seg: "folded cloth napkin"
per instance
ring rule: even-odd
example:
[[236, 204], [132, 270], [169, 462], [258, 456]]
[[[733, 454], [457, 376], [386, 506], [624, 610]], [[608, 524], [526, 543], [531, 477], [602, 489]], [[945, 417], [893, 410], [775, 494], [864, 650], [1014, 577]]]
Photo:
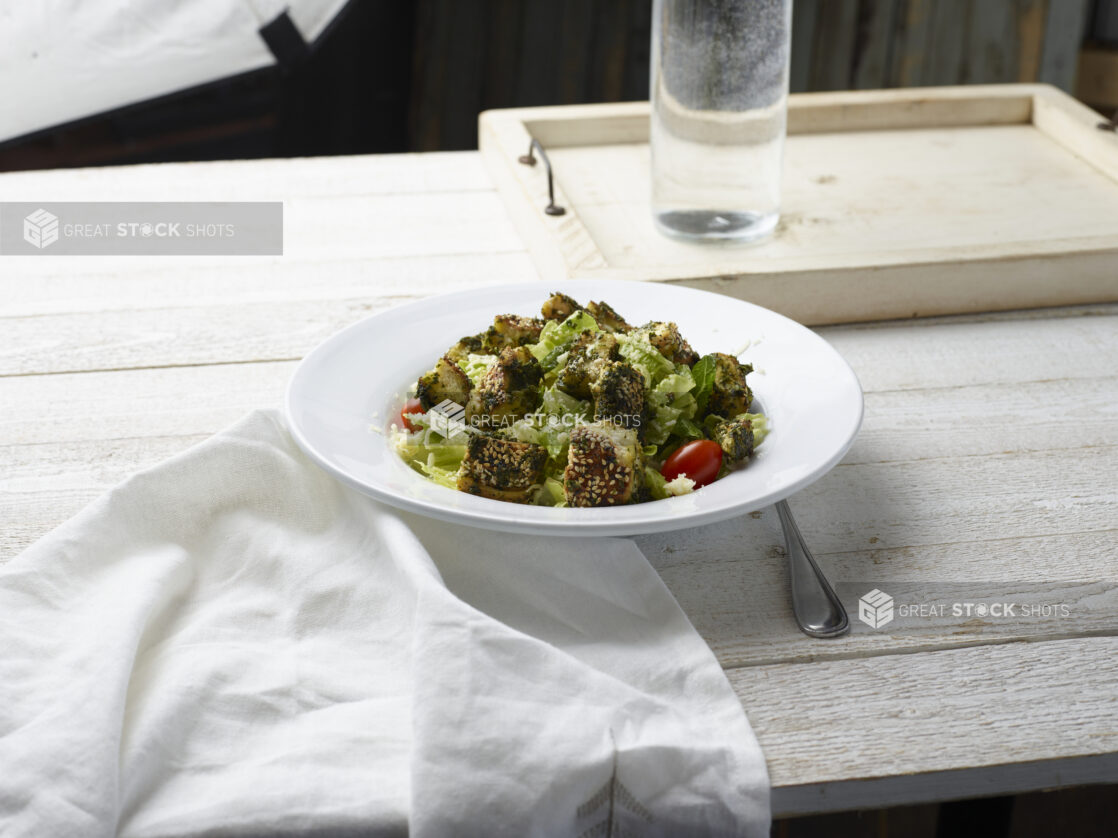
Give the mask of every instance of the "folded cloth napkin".
[[337, 483], [302, 456], [275, 413], [260, 412], [178, 457], [129, 479], [0, 570], [0, 832], [5, 836], [377, 836], [590, 836], [769, 835], [768, 778], [759, 746], [723, 671], [645, 558], [630, 540], [533, 538], [475, 530], [397, 513]]

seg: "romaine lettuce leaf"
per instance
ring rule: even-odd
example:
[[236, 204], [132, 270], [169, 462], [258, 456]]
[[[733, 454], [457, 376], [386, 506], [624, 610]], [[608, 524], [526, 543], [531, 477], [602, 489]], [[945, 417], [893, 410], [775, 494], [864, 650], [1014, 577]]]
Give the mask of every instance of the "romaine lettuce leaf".
[[442, 486], [452, 489], [457, 489], [457, 481], [459, 469], [456, 467], [451, 469], [433, 465], [423, 462], [412, 463], [414, 467], [432, 481]]
[[713, 387], [715, 375], [715, 360], [713, 356], [708, 355], [701, 358], [690, 370], [695, 383], [694, 395], [697, 403], [697, 415], [702, 415], [706, 412], [708, 403]]
[[566, 500], [562, 482], [555, 478], [549, 477], [545, 480], [536, 499], [536, 504], [557, 507], [566, 506]]
[[589, 418], [591, 411], [591, 406], [589, 402], [578, 399], [553, 386], [543, 391], [540, 411], [559, 417], [573, 415]]
[[754, 447], [758, 446], [770, 431], [767, 418], [764, 414], [743, 413], [738, 415], [735, 419], [746, 419], [750, 420], [754, 439]]
[[[680, 365], [679, 371], [665, 377], [648, 393], [647, 398], [650, 416], [644, 437], [646, 443], [663, 445], [674, 432], [691, 437], [696, 436], [697, 427], [691, 421], [695, 415], [697, 406], [691, 391], [695, 384], [688, 367]], [[686, 422], [681, 433], [678, 427], [681, 420]]]
[[585, 311], [577, 311], [561, 322], [555, 321], [548, 321], [541, 332], [539, 341], [527, 347], [545, 370], [553, 368], [557, 363], [560, 356], [565, 353], [576, 337], [584, 331], [596, 332], [600, 331], [594, 318]]
[[647, 333], [639, 331], [628, 334], [618, 334], [619, 351], [622, 357], [643, 373], [646, 387], [653, 387], [666, 377], [676, 372], [676, 366], [651, 345]]
[[650, 494], [654, 499], [661, 500], [670, 497], [664, 487], [666, 483], [665, 479], [660, 472], [651, 466], [646, 465], [644, 469], [645, 475], [645, 484]]
[[421, 463], [435, 467], [453, 470], [457, 470], [466, 454], [466, 445], [446, 442], [425, 442], [421, 433], [416, 435], [400, 434], [395, 441], [395, 447], [399, 455], [408, 463], [414, 465]]
[[656, 470], [650, 466], [645, 466], [645, 483], [653, 499], [660, 500], [679, 495], [691, 493], [695, 488], [695, 482], [685, 475], [680, 475], [673, 480], [669, 482]]
[[489, 355], [469, 354], [466, 360], [460, 364], [461, 367], [475, 388], [482, 378], [489, 369], [497, 360], [497, 355]]

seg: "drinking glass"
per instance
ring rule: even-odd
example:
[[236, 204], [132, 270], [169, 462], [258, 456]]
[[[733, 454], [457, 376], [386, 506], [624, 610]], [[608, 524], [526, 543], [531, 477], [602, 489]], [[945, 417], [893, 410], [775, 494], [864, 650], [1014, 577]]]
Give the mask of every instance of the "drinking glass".
[[779, 219], [781, 169], [786, 122], [792, 0], [654, 0], [650, 84], [651, 103], [652, 209], [657, 227], [665, 234], [686, 239], [752, 241], [771, 234]]

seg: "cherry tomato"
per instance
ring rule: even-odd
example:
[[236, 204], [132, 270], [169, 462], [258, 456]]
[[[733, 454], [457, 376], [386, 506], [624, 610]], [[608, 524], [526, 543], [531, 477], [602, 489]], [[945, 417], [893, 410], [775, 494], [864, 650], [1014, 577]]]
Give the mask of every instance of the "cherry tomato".
[[716, 442], [709, 440], [694, 440], [683, 445], [670, 455], [661, 469], [662, 476], [670, 482], [682, 474], [695, 482], [696, 488], [704, 486], [714, 481], [717, 477], [722, 463], [723, 451]]
[[409, 431], [414, 432], [420, 429], [420, 428], [412, 424], [407, 417], [407, 414], [421, 414], [425, 412], [418, 398], [409, 398], [405, 402], [399, 413], [398, 420], [398, 424]]

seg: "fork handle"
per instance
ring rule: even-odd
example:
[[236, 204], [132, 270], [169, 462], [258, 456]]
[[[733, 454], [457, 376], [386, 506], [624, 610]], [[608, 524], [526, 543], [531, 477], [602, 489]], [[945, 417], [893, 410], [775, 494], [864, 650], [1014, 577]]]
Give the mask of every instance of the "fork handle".
[[812, 637], [827, 638], [840, 636], [849, 630], [849, 619], [844, 607], [815, 561], [803, 538], [786, 502], [782, 500], [775, 504], [783, 530], [790, 573], [793, 609], [796, 621], [803, 632]]

